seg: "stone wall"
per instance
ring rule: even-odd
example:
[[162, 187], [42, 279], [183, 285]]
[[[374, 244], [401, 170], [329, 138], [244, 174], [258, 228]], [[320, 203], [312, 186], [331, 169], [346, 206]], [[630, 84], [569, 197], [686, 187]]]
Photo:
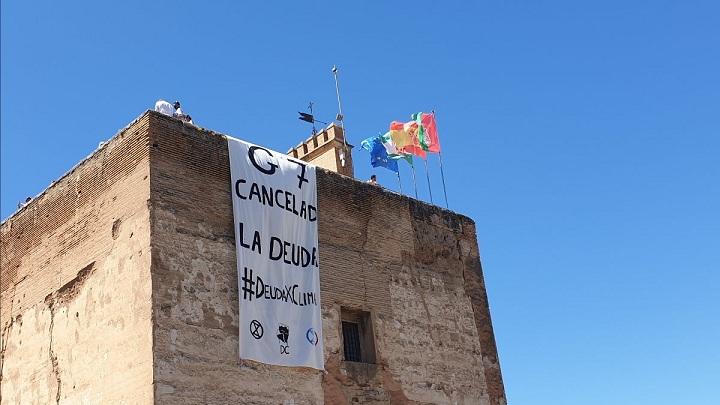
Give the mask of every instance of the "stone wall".
[[94, 403], [120, 403], [135, 404], [152, 402], [152, 350], [150, 290], [149, 153], [147, 132], [149, 117], [144, 115], [118, 134], [114, 139], [69, 172], [0, 226], [0, 326], [0, 404]]
[[152, 114], [151, 119], [151, 177], [152, 267], [155, 353], [154, 351], [156, 404], [279, 404], [292, 400], [297, 404], [318, 404], [323, 402], [322, 373], [310, 369], [278, 367], [240, 360], [238, 353], [238, 292], [227, 144], [225, 138], [216, 134], [197, 130], [171, 118]]
[[[163, 404], [346, 404], [505, 404], [504, 395], [473, 223], [469, 218], [318, 168], [319, 240], [324, 344], [326, 371], [272, 366], [238, 359], [238, 293], [227, 145], [223, 136], [149, 111], [0, 226], [0, 326], [0, 404], [92, 403]], [[365, 311], [374, 334], [375, 362], [371, 364], [344, 361], [341, 322], [344, 311]]]
[[[155, 402], [164, 404], [217, 403], [295, 404], [390, 403], [503, 404], [505, 400], [479, 260], [474, 225], [471, 219], [326, 171], [318, 169], [319, 239], [324, 343], [326, 352], [326, 371], [270, 366], [238, 359], [238, 295], [228, 159], [226, 141], [220, 134], [199, 130], [169, 118], [154, 114], [150, 115], [151, 150], [151, 191], [152, 265], [155, 353]], [[340, 326], [341, 308], [370, 312], [375, 335], [376, 365], [344, 362]]]

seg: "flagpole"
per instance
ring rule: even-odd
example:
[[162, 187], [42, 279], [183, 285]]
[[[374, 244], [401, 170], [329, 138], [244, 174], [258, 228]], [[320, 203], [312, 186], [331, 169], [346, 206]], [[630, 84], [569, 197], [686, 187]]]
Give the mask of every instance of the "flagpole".
[[346, 158], [345, 155], [350, 153], [346, 139], [347, 137], [346, 132], [344, 126], [344, 116], [342, 112], [342, 109], [339, 91], [338, 70], [337, 66], [333, 64], [332, 71], [335, 83], [336, 91], [338, 106], [338, 113], [336, 117], [340, 124], [342, 130], [343, 136], [343, 150], [340, 157], [341, 159], [340, 163], [342, 167], [345, 167], [345, 162]]
[[399, 186], [400, 194], [403, 195], [401, 180], [401, 178], [399, 172], [399, 167], [397, 173], [396, 171]]
[[415, 197], [418, 201], [419, 199], [417, 189], [416, 179], [415, 172], [415, 168], [413, 163], [412, 168], [412, 173], [414, 188], [415, 193]]
[[[442, 160], [442, 156], [440, 150], [438, 150], [439, 161], [440, 165], [441, 175], [446, 206], [449, 210], [448, 200], [447, 197], [445, 180], [444, 175]], [[435, 110], [432, 110], [433, 117], [435, 120]]]
[[425, 161], [424, 162], [426, 173], [429, 191], [430, 199], [431, 204], [433, 204], [433, 200], [429, 175], [427, 160], [427, 158], [421, 160]]
[[440, 164], [441, 175], [443, 187], [444, 195], [446, 204], [446, 208], [450, 209], [449, 208], [446, 190], [444, 174], [443, 172], [442, 157], [441, 153], [438, 151], [439, 160]]

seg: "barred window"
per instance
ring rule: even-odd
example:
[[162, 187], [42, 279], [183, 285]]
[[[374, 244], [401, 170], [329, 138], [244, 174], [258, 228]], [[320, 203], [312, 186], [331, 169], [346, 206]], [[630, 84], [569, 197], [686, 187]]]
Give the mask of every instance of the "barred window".
[[344, 353], [346, 361], [361, 362], [361, 350], [360, 341], [359, 324], [353, 322], [342, 321], [342, 327], [344, 343]]
[[365, 311], [347, 309], [341, 307], [341, 323], [342, 331], [344, 360], [352, 362], [375, 363], [376, 355], [375, 356], [374, 336], [370, 313]]

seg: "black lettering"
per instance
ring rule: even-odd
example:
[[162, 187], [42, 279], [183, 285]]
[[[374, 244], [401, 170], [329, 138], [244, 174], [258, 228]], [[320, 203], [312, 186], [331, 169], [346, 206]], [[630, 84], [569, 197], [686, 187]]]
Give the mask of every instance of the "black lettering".
[[308, 205], [308, 220], [311, 222], [313, 222], [317, 220], [316, 211], [317, 213], [317, 208], [311, 205]]
[[[283, 243], [283, 261], [287, 264], [292, 264], [290, 260], [288, 260], [287, 255], [288, 257], [288, 253], [287, 250], [289, 246], [290, 248], [290, 243], [285, 241]], [[292, 256], [292, 251], [291, 254]]]
[[266, 149], [258, 146], [251, 146], [248, 150], [248, 155], [250, 159], [252, 164], [261, 172], [265, 174], [270, 175], [274, 174], [278, 166], [272, 162], [268, 162], [269, 168], [265, 168], [259, 165], [255, 158], [256, 150], [260, 150], [265, 152], [269, 157], [273, 157], [272, 153]]
[[258, 299], [262, 297], [264, 293], [265, 287], [264, 283], [260, 277], [256, 278], [255, 290], [255, 294]]
[[241, 279], [242, 283], [243, 299], [246, 300], [252, 301], [253, 295], [256, 295], [254, 291], [252, 286], [256, 284], [253, 278], [253, 270], [246, 267], [244, 267], [244, 274]]
[[300, 252], [297, 245], [291, 244], [291, 261], [294, 266], [299, 266], [300, 264], [300, 259], [299, 254]]
[[244, 233], [244, 229], [243, 224], [241, 221], [239, 224], [239, 232], [238, 230], [239, 236], [239, 241], [241, 246], [247, 249], [251, 246], [245, 243], [244, 244], [244, 239], [243, 237]]
[[289, 291], [289, 294], [291, 298], [293, 304], [298, 305], [298, 302], [296, 298], [295, 292], [298, 286], [296, 283], [295, 285], [293, 285]]
[[[285, 209], [290, 212], [292, 212], [291, 205], [291, 197], [294, 197], [292, 193], [285, 191], [285, 195], [286, 199], [285, 204]], [[294, 198], [293, 199], [293, 204], [294, 202]]]
[[302, 258], [301, 267], [307, 267], [311, 260], [310, 253], [306, 248], [302, 247], [301, 246]]
[[[272, 260], [279, 260], [283, 255], [282, 246], [282, 242], [279, 238], [275, 237], [271, 237], [270, 243], [270, 247], [269, 258]], [[278, 253], [277, 251], [277, 256], [274, 255], [276, 243], [277, 243]]]
[[300, 190], [302, 187], [303, 182], [309, 182], [307, 178], [305, 176], [306, 169], [306, 165], [302, 163], [298, 162], [294, 162], [301, 166], [301, 171], [300, 175], [297, 176], [299, 180], [298, 186]]
[[259, 231], [256, 230], [254, 233], [252, 249], [250, 250], [255, 251], [257, 251], [258, 254], [262, 254], [261, 250], [260, 237]]
[[[273, 197], [272, 188], [270, 188], [268, 193], [268, 188], [267, 188], [263, 185], [261, 186], [262, 196], [262, 203], [265, 205], [273, 206]], [[269, 205], [268, 203], [269, 200]]]
[[257, 183], [253, 183], [251, 186], [250, 193], [248, 197], [248, 199], [252, 200], [252, 197], [255, 196], [257, 197], [258, 202], [262, 202], [261, 198], [258, 184]]
[[248, 199], [240, 193], [240, 184], [242, 184], [246, 183], [246, 180], [242, 179], [238, 179], [235, 184], [235, 187], [236, 195], [243, 200]]
[[297, 210], [296, 209], [296, 199], [294, 194], [293, 193], [292, 204], [292, 212], [297, 216], [299, 214]]
[[244, 241], [244, 225], [241, 221], [239, 224], [239, 232], [238, 230], [239, 238], [239, 242], [242, 247], [250, 250], [255, 251], [261, 254], [261, 250], [260, 237], [259, 231], [255, 230], [253, 237], [252, 246], [248, 244]]

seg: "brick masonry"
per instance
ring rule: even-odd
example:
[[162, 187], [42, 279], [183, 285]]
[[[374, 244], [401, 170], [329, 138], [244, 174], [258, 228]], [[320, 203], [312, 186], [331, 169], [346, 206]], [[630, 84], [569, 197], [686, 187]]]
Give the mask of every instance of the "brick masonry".
[[149, 117], [144, 115], [118, 134], [113, 140], [78, 165], [0, 226], [0, 404], [89, 403], [152, 403], [153, 397], [150, 268], [150, 230], [148, 201], [150, 196], [148, 131]]
[[324, 168], [341, 174], [350, 177], [354, 176], [353, 162], [351, 153], [352, 145], [346, 143], [342, 127], [332, 124], [306, 140], [297, 146], [288, 151], [287, 155], [311, 163], [316, 166]]
[[[478, 251], [473, 220], [319, 168], [318, 173], [319, 229], [323, 325], [326, 371], [271, 366], [238, 359], [238, 296], [227, 145], [224, 136], [148, 111], [105, 146], [2, 225], [2, 328], [1, 403], [104, 403], [213, 404], [236, 403], [271, 404], [505, 404], [505, 400]], [[377, 358], [375, 365], [343, 361], [340, 308], [364, 310], [371, 314]]]

